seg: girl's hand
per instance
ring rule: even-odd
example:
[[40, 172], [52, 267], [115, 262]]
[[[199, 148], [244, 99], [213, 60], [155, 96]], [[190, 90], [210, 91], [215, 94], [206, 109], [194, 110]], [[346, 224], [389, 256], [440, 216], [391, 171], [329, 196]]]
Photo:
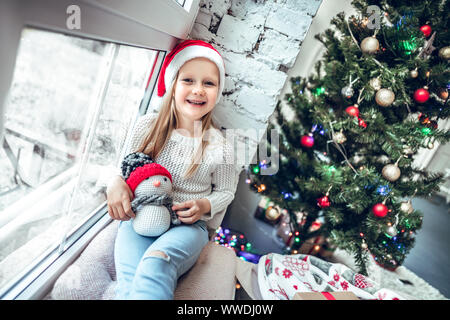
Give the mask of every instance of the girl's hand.
[[178, 216], [181, 222], [188, 224], [192, 224], [199, 220], [203, 215], [211, 211], [211, 206], [209, 200], [204, 198], [202, 199], [190, 200], [182, 203], [176, 204], [172, 206], [172, 210], [174, 210]]
[[112, 219], [126, 221], [136, 217], [131, 208], [131, 202], [134, 196], [131, 190], [121, 176], [117, 176], [110, 182], [107, 188], [106, 192], [107, 196], [107, 200], [108, 212]]

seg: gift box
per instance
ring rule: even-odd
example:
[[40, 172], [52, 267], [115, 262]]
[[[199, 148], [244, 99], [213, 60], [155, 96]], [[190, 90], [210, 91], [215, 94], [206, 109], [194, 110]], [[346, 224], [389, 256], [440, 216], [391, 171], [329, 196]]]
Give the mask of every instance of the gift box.
[[293, 300], [361, 300], [352, 292], [298, 292], [294, 294]]
[[317, 255], [320, 251], [326, 239], [322, 236], [318, 236], [313, 238], [312, 238], [305, 241], [302, 245], [298, 251], [298, 253], [312, 255]]

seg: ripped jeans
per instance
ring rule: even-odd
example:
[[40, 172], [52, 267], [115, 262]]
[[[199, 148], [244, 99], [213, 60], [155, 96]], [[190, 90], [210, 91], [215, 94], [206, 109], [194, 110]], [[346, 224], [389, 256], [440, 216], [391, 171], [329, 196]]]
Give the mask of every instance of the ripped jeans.
[[[117, 276], [116, 299], [151, 300], [172, 300], [176, 286], [178, 278], [192, 267], [197, 260], [203, 248], [209, 241], [206, 223], [200, 220], [193, 224], [183, 224], [173, 227], [158, 237], [147, 237], [137, 234], [132, 227], [132, 220], [127, 221], [121, 221], [119, 227], [115, 242], [114, 255]], [[155, 250], [164, 255], [155, 255]]]

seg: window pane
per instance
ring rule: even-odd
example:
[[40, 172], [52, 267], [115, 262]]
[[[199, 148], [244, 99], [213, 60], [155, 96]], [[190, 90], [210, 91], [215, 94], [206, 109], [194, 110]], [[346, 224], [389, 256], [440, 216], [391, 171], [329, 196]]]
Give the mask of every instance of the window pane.
[[177, 3], [183, 7], [185, 2], [185, 0], [175, 0]]
[[127, 134], [137, 114], [156, 55], [156, 51], [70, 36], [33, 29], [23, 29], [14, 75], [5, 116], [5, 138], [0, 153], [0, 167], [3, 173], [0, 180], [0, 288], [49, 248], [59, 244], [64, 235], [69, 234], [93, 214], [105, 201], [105, 183], [111, 168], [118, 164]]

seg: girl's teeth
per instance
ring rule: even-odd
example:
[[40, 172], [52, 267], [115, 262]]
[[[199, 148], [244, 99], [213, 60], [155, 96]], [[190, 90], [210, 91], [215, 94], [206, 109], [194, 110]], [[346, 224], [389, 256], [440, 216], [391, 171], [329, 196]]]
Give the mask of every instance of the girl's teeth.
[[192, 104], [201, 105], [205, 103], [203, 102], [199, 102], [187, 101]]

